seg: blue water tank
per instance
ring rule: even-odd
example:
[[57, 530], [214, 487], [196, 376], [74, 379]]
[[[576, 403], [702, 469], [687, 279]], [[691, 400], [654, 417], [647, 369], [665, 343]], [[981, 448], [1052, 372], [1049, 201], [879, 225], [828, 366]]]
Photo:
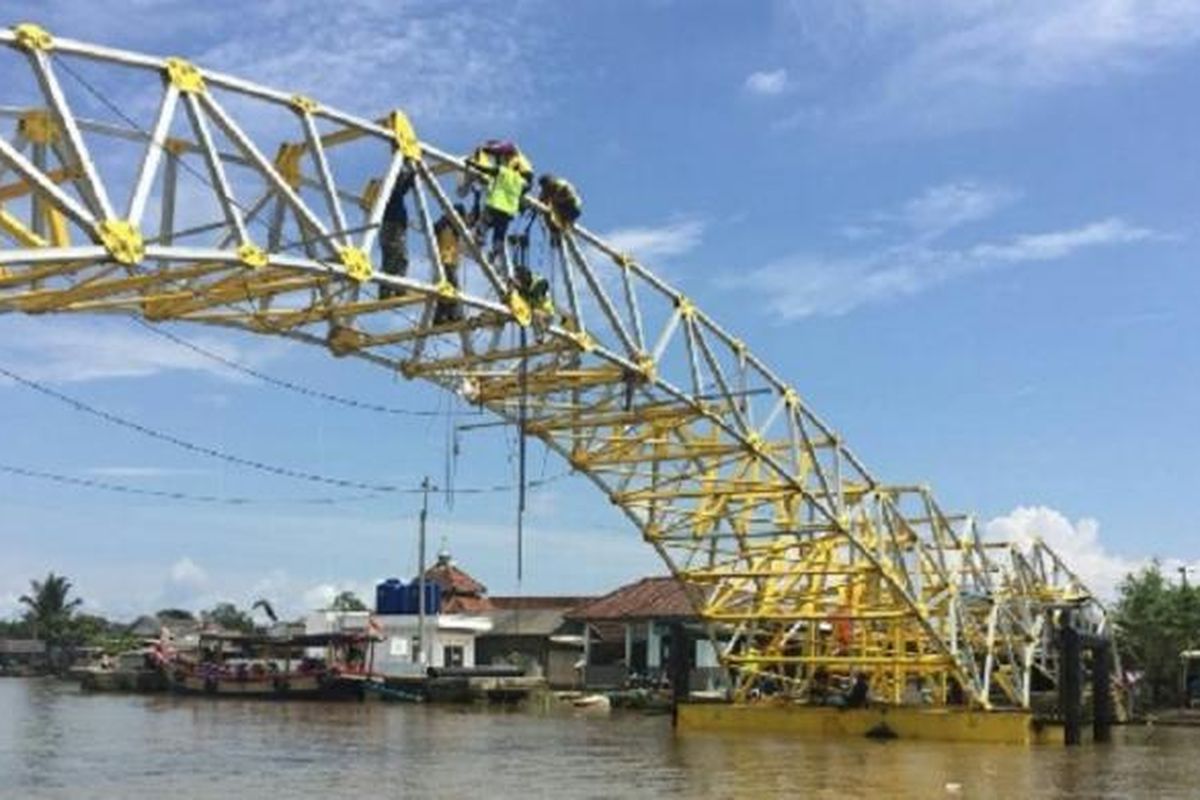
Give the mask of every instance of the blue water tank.
[[414, 583], [403, 586], [398, 597], [399, 614], [412, 614], [417, 613], [416, 608], [416, 590], [417, 585], [414, 581]]
[[[402, 588], [403, 599], [401, 604], [403, 610], [398, 613], [407, 614], [418, 614], [420, 610], [420, 584], [415, 581]], [[427, 614], [440, 614], [441, 594], [441, 586], [434, 582], [427, 582], [425, 586], [425, 610]]]
[[376, 614], [398, 614], [405, 613], [402, 609], [403, 605], [405, 588], [403, 582], [396, 578], [390, 578], [378, 584], [376, 588]]

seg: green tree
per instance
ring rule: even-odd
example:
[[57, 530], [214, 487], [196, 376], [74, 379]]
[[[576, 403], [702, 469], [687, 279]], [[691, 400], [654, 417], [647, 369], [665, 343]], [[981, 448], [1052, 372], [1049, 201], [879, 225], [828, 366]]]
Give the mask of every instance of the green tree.
[[365, 611], [369, 609], [364, 602], [352, 591], [346, 590], [341, 592], [335, 597], [330, 606], [330, 610], [344, 612]]
[[30, 638], [31, 634], [30, 626], [26, 620], [22, 619], [14, 619], [10, 620], [0, 620], [0, 638], [10, 638], [19, 639]]
[[236, 605], [230, 602], [221, 602], [208, 611], [202, 612], [201, 616], [205, 622], [219, 625], [226, 629], [246, 633], [254, 632], [255, 627], [252, 617], [244, 611], [238, 609]]
[[60, 643], [68, 632], [74, 612], [82, 603], [82, 599], [69, 597], [72, 584], [66, 577], [50, 572], [43, 581], [30, 580], [31, 592], [19, 598], [19, 602], [26, 607], [25, 617], [34, 638], [42, 638], [52, 645]]
[[109, 637], [112, 632], [112, 624], [103, 616], [88, 614], [76, 614], [71, 621], [67, 637], [72, 644], [93, 645], [102, 645]]
[[1200, 647], [1200, 588], [1188, 585], [1183, 579], [1173, 585], [1163, 574], [1159, 564], [1155, 562], [1138, 573], [1127, 575], [1121, 585], [1119, 598], [1115, 611], [1116, 634], [1124, 666], [1142, 672], [1139, 691], [1142, 701], [1154, 708], [1181, 702], [1181, 651]]

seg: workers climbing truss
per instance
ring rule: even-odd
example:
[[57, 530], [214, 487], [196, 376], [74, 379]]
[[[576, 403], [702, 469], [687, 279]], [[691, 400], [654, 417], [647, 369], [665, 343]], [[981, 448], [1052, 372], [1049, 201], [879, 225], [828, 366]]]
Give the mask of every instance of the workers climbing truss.
[[[531, 301], [530, 246], [486, 248], [476, 215], [460, 202], [473, 185], [487, 185], [497, 171], [424, 142], [400, 109], [373, 120], [191, 64], [60, 39], [31, 24], [0, 32], [0, 122], [0, 313], [117, 313], [285, 337], [439, 385], [512, 422], [556, 452], [609, 496], [689, 590], [741, 698], [767, 688], [802, 697], [816, 676], [865, 674], [875, 698], [901, 703], [906, 687], [918, 682], [936, 703], [966, 702], [979, 707], [1029, 707], [1032, 689], [1056, 681], [1053, 638], [1059, 616], [1070, 609], [1078, 625], [1103, 634], [1107, 621], [1102, 605], [1046, 545], [985, 541], [971, 517], [943, 510], [926, 486], [887, 483], [876, 477], [790, 385], [753, 354], [748, 346], [630, 253], [624, 253], [530, 193], [522, 198], [547, 257], [537, 267], [549, 296]], [[383, 270], [380, 234], [388, 201], [402, 180], [415, 213], [404, 217], [404, 266]], [[515, 184], [506, 174], [504, 202]]]

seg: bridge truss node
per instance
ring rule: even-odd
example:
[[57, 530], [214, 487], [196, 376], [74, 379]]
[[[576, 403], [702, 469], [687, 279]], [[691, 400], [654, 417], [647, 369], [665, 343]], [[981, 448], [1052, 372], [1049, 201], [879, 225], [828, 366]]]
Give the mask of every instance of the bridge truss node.
[[[740, 698], [769, 686], [803, 698], [817, 676], [868, 675], [875, 698], [899, 704], [916, 684], [937, 704], [1028, 708], [1033, 690], [1056, 681], [1052, 628], [1062, 608], [1078, 608], [1078, 624], [1103, 633], [1105, 609], [1048, 546], [984, 541], [971, 517], [943, 511], [927, 487], [886, 484], [873, 475], [835, 432], [742, 342], [641, 262], [580, 225], [550, 236], [548, 209], [528, 197], [557, 312], [521, 337], [531, 313], [510, 287], [511, 259], [486, 254], [453, 204], [463, 188], [484, 177], [462, 158], [421, 140], [402, 110], [369, 120], [307, 98], [208, 70], [179, 58], [164, 59], [58, 38], [28, 24], [0, 33], [0, 240], [0, 312], [125, 314], [285, 337], [431, 382], [523, 427], [609, 496], [691, 593]], [[387, 198], [406, 172], [414, 177], [409, 267], [403, 276], [381, 272], [379, 228]], [[455, 272], [440, 261], [433, 224], [443, 216], [462, 235], [466, 256]], [[464, 313], [449, 322], [436, 311], [440, 301], [460, 302]]]

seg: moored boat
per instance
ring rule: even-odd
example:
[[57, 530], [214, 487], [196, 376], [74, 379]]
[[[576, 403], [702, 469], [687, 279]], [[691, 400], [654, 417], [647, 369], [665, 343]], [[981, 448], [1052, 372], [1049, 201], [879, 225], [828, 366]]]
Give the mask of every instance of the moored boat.
[[360, 634], [331, 633], [327, 634], [277, 637], [230, 634], [202, 634], [198, 650], [187, 653], [163, 652], [161, 666], [171, 690], [185, 694], [225, 697], [285, 699], [363, 699], [365, 686], [376, 679], [369, 671], [373, 639]]

